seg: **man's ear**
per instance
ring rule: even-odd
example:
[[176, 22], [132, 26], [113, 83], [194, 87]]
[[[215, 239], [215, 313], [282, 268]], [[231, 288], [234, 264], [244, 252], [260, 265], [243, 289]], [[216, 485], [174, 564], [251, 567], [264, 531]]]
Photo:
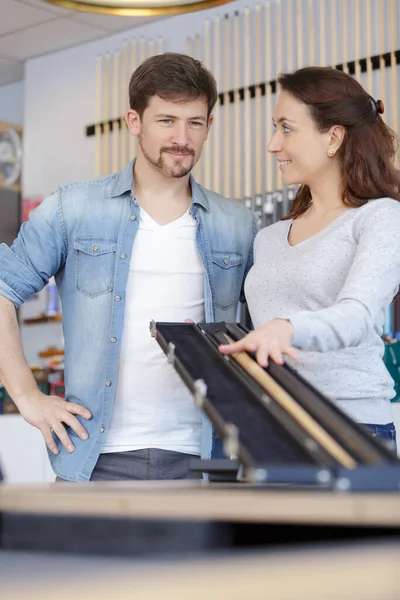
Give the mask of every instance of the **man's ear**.
[[206, 133], [205, 141], [206, 140], [207, 140], [209, 135], [210, 129], [213, 123], [214, 119], [213, 115], [210, 115], [208, 118]]
[[126, 123], [129, 131], [132, 136], [137, 136], [140, 132], [141, 125], [141, 121], [139, 113], [136, 111], [131, 109], [126, 113], [125, 117]]

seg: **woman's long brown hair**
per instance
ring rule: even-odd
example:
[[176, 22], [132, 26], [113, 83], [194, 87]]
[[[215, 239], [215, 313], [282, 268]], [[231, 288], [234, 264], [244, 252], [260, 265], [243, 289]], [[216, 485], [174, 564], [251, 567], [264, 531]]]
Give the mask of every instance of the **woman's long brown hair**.
[[[341, 163], [342, 185], [342, 200], [345, 205], [351, 207], [359, 207], [372, 199], [387, 197], [400, 200], [400, 172], [393, 166], [398, 147], [397, 136], [384, 122], [379, 113], [377, 104], [354, 78], [340, 70], [324, 67], [307, 67], [288, 74], [281, 74], [277, 80], [281, 90], [286, 91], [308, 106], [311, 116], [320, 132], [327, 132], [333, 125], [344, 126], [345, 135], [338, 154]], [[296, 218], [307, 210], [312, 199], [310, 189], [307, 185], [301, 185], [293, 202], [290, 213], [286, 218]]]

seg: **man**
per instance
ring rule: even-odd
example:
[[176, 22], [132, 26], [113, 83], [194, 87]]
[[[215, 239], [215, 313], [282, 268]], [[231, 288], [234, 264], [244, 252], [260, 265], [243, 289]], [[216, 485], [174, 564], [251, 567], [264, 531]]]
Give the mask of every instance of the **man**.
[[[208, 457], [219, 452], [209, 422], [197, 410], [191, 396], [149, 333], [149, 320], [168, 321], [234, 321], [244, 278], [252, 263], [252, 248], [257, 226], [251, 213], [238, 203], [199, 187], [189, 173], [199, 159], [212, 122], [211, 112], [218, 96], [214, 78], [199, 62], [185, 55], [169, 53], [147, 59], [132, 75], [129, 87], [130, 107], [125, 119], [131, 134], [139, 138], [137, 158], [121, 172], [89, 182], [61, 186], [34, 211], [11, 248], [0, 245], [0, 377], [24, 419], [40, 429], [50, 451], [50, 460], [59, 479], [73, 481], [129, 479], [170, 479], [195, 477], [188, 468], [190, 456]], [[15, 308], [40, 289], [55, 275], [63, 306], [66, 400], [40, 393], [24, 357], [20, 343]]]

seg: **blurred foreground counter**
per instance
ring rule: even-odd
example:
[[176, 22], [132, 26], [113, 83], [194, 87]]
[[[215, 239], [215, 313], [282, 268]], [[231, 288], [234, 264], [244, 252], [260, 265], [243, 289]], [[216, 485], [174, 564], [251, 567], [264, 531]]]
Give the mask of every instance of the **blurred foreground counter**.
[[298, 490], [281, 486], [211, 483], [191, 480], [182, 482], [155, 482], [67, 483], [32, 485], [1, 484], [0, 490], [1, 533], [0, 538], [0, 549], [10, 549], [112, 555], [151, 556], [205, 552], [236, 548], [271, 547], [277, 544], [291, 544], [296, 543], [383, 537], [398, 540], [400, 532], [400, 493], [343, 493], [319, 490]]
[[322, 546], [318, 550], [302, 547], [292, 550], [238, 554], [221, 554], [211, 559], [201, 557], [178, 560], [159, 560], [134, 562], [119, 558], [81, 558], [42, 554], [36, 555], [0, 552], [1, 600], [68, 600], [72, 598], [90, 600], [202, 600], [207, 599], [234, 600], [397, 600], [400, 596], [398, 568], [400, 553], [398, 544], [378, 543], [362, 543], [349, 546], [338, 545]]
[[81, 598], [103, 600], [137, 599], [172, 600], [223, 599], [320, 600], [324, 599], [397, 600], [400, 596], [400, 576], [397, 571], [400, 555], [400, 495], [388, 493], [348, 493], [297, 490], [274, 487], [185, 481], [181, 482], [82, 483], [76, 484], [0, 485], [0, 575], [2, 600], [36, 600]]

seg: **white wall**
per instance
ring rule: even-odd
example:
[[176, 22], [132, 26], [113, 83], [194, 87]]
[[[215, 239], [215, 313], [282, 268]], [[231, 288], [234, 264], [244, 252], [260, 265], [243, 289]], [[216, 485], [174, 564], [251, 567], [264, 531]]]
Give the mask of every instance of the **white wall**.
[[7, 121], [19, 125], [23, 125], [23, 117], [24, 109], [23, 111], [24, 95], [24, 82], [22, 81], [16, 83], [0, 86], [0, 121]]

